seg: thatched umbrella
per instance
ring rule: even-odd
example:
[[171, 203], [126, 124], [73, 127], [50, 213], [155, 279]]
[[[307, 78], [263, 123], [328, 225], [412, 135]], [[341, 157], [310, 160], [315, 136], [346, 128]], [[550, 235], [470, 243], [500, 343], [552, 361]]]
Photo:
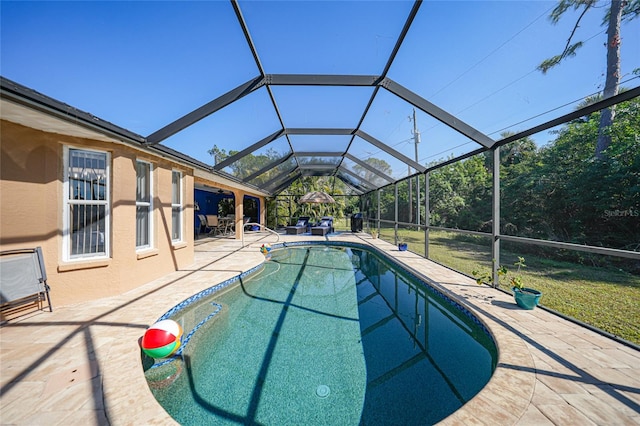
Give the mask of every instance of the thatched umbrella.
[[335, 203], [335, 199], [333, 197], [326, 193], [318, 191], [314, 191], [306, 194], [298, 200], [299, 203], [313, 203], [320, 204], [331, 203]]

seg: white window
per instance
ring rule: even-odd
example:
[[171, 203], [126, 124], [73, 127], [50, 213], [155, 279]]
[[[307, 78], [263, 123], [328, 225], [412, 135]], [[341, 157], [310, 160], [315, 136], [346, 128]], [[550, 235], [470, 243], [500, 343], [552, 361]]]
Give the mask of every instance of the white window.
[[182, 241], [182, 227], [183, 205], [182, 182], [182, 172], [173, 170], [172, 173], [172, 201], [171, 205], [172, 209], [172, 241], [176, 242], [178, 241]]
[[65, 147], [64, 154], [64, 206], [63, 229], [63, 260], [72, 260], [88, 258], [103, 258], [109, 256], [109, 228], [110, 202], [109, 169], [110, 155], [105, 152], [77, 149]]
[[136, 172], [137, 176], [136, 183], [136, 249], [140, 249], [151, 248], [153, 243], [152, 239], [153, 219], [153, 197], [152, 166], [150, 163], [138, 160], [136, 163]]

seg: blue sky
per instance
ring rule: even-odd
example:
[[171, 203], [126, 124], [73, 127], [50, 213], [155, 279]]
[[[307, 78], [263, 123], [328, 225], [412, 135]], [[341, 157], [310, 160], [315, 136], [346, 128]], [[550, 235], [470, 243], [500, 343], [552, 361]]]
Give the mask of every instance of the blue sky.
[[[258, 70], [228, 1], [21, 2], [1, 1], [1, 75], [144, 136], [258, 75]], [[570, 12], [555, 26], [547, 19], [554, 1], [424, 1], [419, 12], [387, 76], [497, 140], [502, 130], [523, 130], [574, 109], [578, 101], [602, 89], [605, 69], [604, 28], [600, 26], [604, 8], [590, 12], [577, 32], [577, 39], [587, 41], [578, 54], [544, 76], [534, 68], [544, 59], [561, 52], [576, 16]], [[362, 74], [379, 76], [413, 3], [403, 1], [278, 1], [240, 1], [240, 6], [266, 73]], [[227, 150], [240, 150], [279, 129], [279, 123], [266, 90], [261, 89], [170, 138], [163, 143], [209, 164], [214, 161], [206, 152], [215, 144]], [[355, 127], [373, 89], [367, 88], [273, 87], [273, 93], [287, 127]], [[411, 114], [413, 107], [381, 89], [361, 129], [413, 158]], [[479, 146], [419, 111], [417, 121], [421, 135], [419, 162], [426, 163], [473, 150]], [[622, 80], [632, 78], [631, 71], [640, 67], [640, 20], [622, 26]], [[344, 137], [295, 137], [291, 142], [299, 150], [342, 149]], [[389, 161], [397, 178], [406, 172], [406, 167], [359, 139], [350, 152], [360, 158], [375, 156]], [[281, 140], [264, 149], [286, 150], [288, 145]], [[546, 143], [551, 137], [546, 133], [534, 137], [539, 144]], [[635, 78], [626, 87], [639, 86]]]

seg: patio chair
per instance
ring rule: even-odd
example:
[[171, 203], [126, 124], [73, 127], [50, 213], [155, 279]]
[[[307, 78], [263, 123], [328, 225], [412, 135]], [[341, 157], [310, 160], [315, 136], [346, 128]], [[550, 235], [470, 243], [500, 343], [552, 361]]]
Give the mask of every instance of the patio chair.
[[3, 322], [7, 316], [14, 316], [35, 304], [39, 310], [44, 308], [43, 301], [47, 303], [50, 313], [52, 309], [49, 294], [49, 289], [41, 247], [34, 248], [0, 251], [0, 307]]
[[217, 215], [206, 215], [206, 223], [209, 230], [209, 234], [215, 235], [216, 233], [220, 234], [224, 234], [226, 231], [226, 225], [220, 221]]
[[326, 216], [321, 218], [321, 219], [317, 226], [311, 227], [311, 235], [320, 235], [324, 236], [328, 233], [334, 232], [333, 223], [333, 217]]
[[310, 217], [299, 217], [298, 222], [293, 226], [288, 226], [284, 229], [286, 229], [286, 234], [289, 235], [296, 235], [301, 234], [306, 232], [309, 223]]
[[200, 232], [205, 231], [203, 232], [207, 233], [211, 232], [213, 228], [208, 224], [207, 219], [204, 214], [199, 214], [197, 215], [199, 222], [199, 230]]
[[220, 225], [223, 229], [223, 233], [226, 235], [235, 233], [235, 214], [229, 214], [226, 216], [221, 218]]

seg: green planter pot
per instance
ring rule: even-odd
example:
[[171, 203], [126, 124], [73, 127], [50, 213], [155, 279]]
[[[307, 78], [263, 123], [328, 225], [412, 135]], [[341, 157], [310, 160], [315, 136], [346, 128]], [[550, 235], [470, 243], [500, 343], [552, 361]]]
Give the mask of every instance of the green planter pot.
[[537, 306], [542, 295], [540, 291], [528, 288], [521, 289], [514, 287], [513, 289], [515, 301], [516, 301], [517, 305], [524, 309], [531, 310]]

